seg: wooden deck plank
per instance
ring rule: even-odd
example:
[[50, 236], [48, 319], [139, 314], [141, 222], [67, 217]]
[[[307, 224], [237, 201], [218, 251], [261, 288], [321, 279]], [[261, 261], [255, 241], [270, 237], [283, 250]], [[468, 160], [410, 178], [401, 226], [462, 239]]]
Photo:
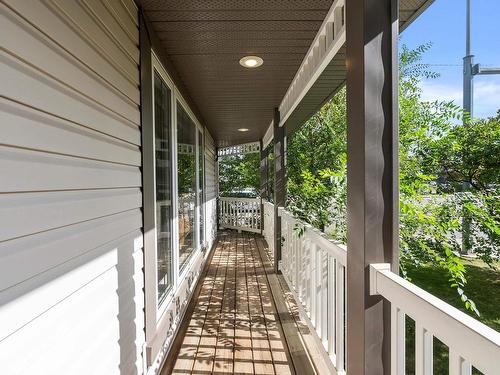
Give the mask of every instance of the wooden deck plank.
[[[257, 238], [256, 241], [266, 272], [265, 274], [271, 291], [272, 303], [278, 318], [277, 327], [281, 337], [286, 336], [286, 347], [284, 351], [280, 350], [285, 340], [271, 340], [272, 352], [275, 357], [275, 364], [278, 374], [285, 374], [293, 368], [297, 374], [305, 374], [326, 373], [329, 371], [321, 371], [325, 368], [316, 369], [311, 360], [310, 355], [303, 345], [301, 335], [299, 328], [287, 305], [283, 296], [283, 291], [281, 285], [272, 265], [266, 255], [265, 242], [264, 238]], [[290, 358], [294, 366], [289, 366]], [[286, 360], [285, 367], [281, 364]]]
[[223, 297], [221, 309], [219, 329], [217, 335], [217, 340], [215, 358], [213, 370], [213, 374], [233, 374], [234, 333], [235, 313], [235, 276], [236, 259], [238, 251], [238, 243], [233, 239], [231, 243], [231, 248], [229, 254], [227, 254], [227, 265], [225, 281], [223, 291]]
[[[201, 337], [203, 325], [206, 318], [206, 312], [214, 285], [218, 264], [221, 260], [212, 256], [210, 263], [202, 280], [196, 304], [189, 304], [193, 306], [189, 323], [187, 328], [181, 327], [180, 332], [184, 332], [184, 339], [180, 347], [175, 364], [172, 369], [165, 367], [162, 372], [162, 374], [170, 373], [175, 374], [182, 374], [191, 373], [193, 368], [196, 355]], [[186, 313], [189, 315], [189, 311]]]
[[206, 274], [201, 281], [202, 285], [195, 301], [196, 305], [190, 316], [184, 317], [189, 325], [180, 347], [172, 374], [225, 374], [282, 375], [295, 374], [292, 363], [288, 359], [287, 348], [276, 309], [266, 275], [266, 270], [254, 234], [238, 234], [234, 232], [222, 232]]
[[257, 275], [263, 273], [264, 271], [260, 257], [256, 251], [256, 247], [252, 236], [245, 235], [245, 246], [249, 249], [248, 258], [248, 265], [250, 265], [250, 271], [247, 275], [247, 281], [249, 285], [249, 299], [256, 302], [251, 304], [251, 330], [253, 342], [254, 365], [256, 374], [275, 374], [269, 340], [265, 318], [262, 303], [263, 305], [262, 295], [259, 286]]
[[248, 297], [248, 290], [246, 264], [247, 262], [248, 252], [244, 245], [244, 239], [240, 234], [238, 237], [238, 245], [241, 250], [238, 255], [237, 264], [237, 310], [235, 328], [236, 347], [234, 361], [234, 368], [235, 374], [255, 374], [253, 363], [253, 353], [252, 348], [253, 344], [250, 323], [250, 309]]
[[220, 320], [220, 316], [222, 308], [228, 263], [228, 256], [234, 245], [234, 240], [231, 236], [229, 241], [223, 241], [224, 245], [221, 252], [215, 254], [219, 260], [214, 286], [213, 287], [205, 321], [203, 327], [199, 346], [197, 351], [193, 368], [193, 373], [212, 373], [214, 366], [217, 343], [217, 335], [219, 330]]

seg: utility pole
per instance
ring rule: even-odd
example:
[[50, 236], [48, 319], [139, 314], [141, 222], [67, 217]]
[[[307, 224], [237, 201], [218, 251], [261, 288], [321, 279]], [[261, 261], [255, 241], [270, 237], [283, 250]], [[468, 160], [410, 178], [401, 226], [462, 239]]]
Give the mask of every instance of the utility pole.
[[[470, 13], [470, 0], [466, 0], [466, 45], [465, 56], [463, 59], [463, 106], [464, 110], [468, 112], [472, 119], [473, 103], [473, 78], [472, 69], [474, 56], [471, 53]], [[464, 118], [464, 122], [466, 121]]]
[[[470, 118], [473, 118], [473, 79], [475, 75], [489, 75], [500, 74], [500, 68], [483, 68], [478, 64], [474, 64], [474, 55], [471, 54], [471, 28], [470, 24], [471, 6], [471, 0], [466, 0], [466, 43], [465, 56], [463, 59], [463, 108], [470, 114]], [[464, 118], [464, 124], [466, 121]]]
[[[475, 75], [487, 75], [500, 74], [500, 68], [481, 68], [480, 64], [474, 64], [474, 55], [471, 54], [471, 26], [470, 22], [471, 10], [471, 0], [466, 0], [466, 16], [465, 55], [463, 59], [463, 108], [469, 115], [471, 120], [473, 117], [473, 79]], [[465, 210], [463, 212], [464, 215], [462, 225], [462, 253], [467, 255], [470, 251], [470, 228], [471, 222]], [[470, 190], [470, 183], [465, 181], [462, 185], [462, 189], [464, 192]], [[464, 117], [463, 124], [467, 125], [468, 118]]]

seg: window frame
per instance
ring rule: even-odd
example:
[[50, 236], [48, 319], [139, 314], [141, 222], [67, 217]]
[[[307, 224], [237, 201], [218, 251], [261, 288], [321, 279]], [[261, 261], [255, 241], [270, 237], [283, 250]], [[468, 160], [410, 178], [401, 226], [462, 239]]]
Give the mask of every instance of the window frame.
[[[154, 219], [154, 251], [150, 255], [155, 254], [145, 261], [155, 264], [154, 265], [157, 272], [157, 233], [156, 229], [158, 225], [156, 215], [156, 158], [155, 154], [156, 150], [155, 142], [156, 138], [155, 133], [155, 108], [154, 103], [155, 97], [154, 86], [155, 72], [159, 75], [163, 82], [170, 90], [170, 106], [171, 110], [170, 117], [170, 135], [171, 139], [170, 146], [170, 152], [171, 168], [170, 172], [172, 196], [172, 212], [175, 213], [176, 207], [176, 183], [175, 178], [176, 172], [176, 162], [173, 151], [176, 143], [174, 138], [175, 110], [175, 86], [172, 80], [155, 54], [152, 52], [151, 69], [152, 91], [152, 98], [153, 102], [152, 109], [153, 131], [153, 145], [152, 150], [146, 150], [153, 154], [153, 186], [154, 193], [152, 199], [155, 212]], [[172, 229], [171, 242], [172, 248], [172, 261], [171, 265], [172, 277], [172, 286], [159, 304], [158, 295], [158, 276], [156, 271], [154, 278], [155, 280], [154, 286], [155, 300], [155, 317], [157, 326], [174, 297], [177, 288], [176, 271], [175, 267], [176, 261], [175, 257], [176, 251], [175, 235], [176, 225], [175, 221], [176, 215], [174, 214], [171, 219]], [[145, 288], [151, 288], [151, 285], [145, 285]]]
[[[181, 286], [185, 281], [202, 247], [200, 243], [200, 217], [201, 213], [199, 207], [199, 153], [204, 154], [204, 141], [202, 145], [203, 149], [199, 150], [199, 137], [205, 138], [205, 130], [181, 94], [159, 58], [151, 48], [151, 67], [149, 79], [151, 83], [151, 95], [152, 103], [151, 108], [152, 134], [144, 145], [142, 152], [152, 156], [152, 162], [149, 167], [152, 167], [152, 188], [147, 193], [143, 191], [145, 204], [153, 208], [153, 221], [154, 225], [149, 240], [145, 235], [144, 250], [144, 277], [146, 334], [148, 342], [155, 337], [162, 324], [169, 319], [167, 312], [173, 304]], [[163, 82], [170, 90], [170, 103], [171, 107], [170, 122], [171, 150], [170, 149], [171, 167], [172, 213], [172, 286], [159, 304], [158, 294], [157, 249], [156, 187], [156, 161], [155, 107], [154, 103], [155, 97], [155, 73], [159, 75]], [[178, 210], [179, 199], [178, 195], [177, 122], [177, 105], [181, 105], [184, 110], [195, 125], [196, 134], [195, 138], [196, 200], [194, 237], [195, 248], [181, 272], [179, 265], [179, 233]], [[202, 186], [204, 192], [207, 186]], [[205, 173], [203, 164], [203, 173]]]
[[[196, 254], [200, 251], [202, 247], [200, 243], [199, 232], [200, 221], [199, 198], [199, 151], [199, 140], [200, 132], [203, 138], [204, 136], [204, 128], [200, 123], [181, 94], [180, 94], [176, 88], [175, 103], [175, 122], [174, 126], [175, 136], [175, 175], [176, 207], [174, 212], [178, 214], [178, 179], [177, 156], [178, 147], [177, 138], [177, 105], [181, 105], [182, 108], [194, 124], [196, 133], [195, 138], [195, 181], [196, 187], [194, 228], [195, 226], [194, 240], [195, 246], [194, 251], [190, 254], [188, 259], [182, 269], [179, 266], [179, 247], [178, 216], [176, 215], [177, 220], [175, 224], [177, 233], [176, 242], [176, 256], [177, 260], [175, 273], [178, 273], [179, 283], [181, 283], [185, 278], [189, 269], [191, 269]], [[203, 186], [203, 191], [206, 189]]]

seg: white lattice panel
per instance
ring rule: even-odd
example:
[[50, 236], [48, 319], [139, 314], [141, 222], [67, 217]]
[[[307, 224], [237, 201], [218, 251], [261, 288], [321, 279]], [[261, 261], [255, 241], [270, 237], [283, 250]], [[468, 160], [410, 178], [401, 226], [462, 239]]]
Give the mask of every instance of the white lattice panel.
[[260, 143], [258, 142], [253, 142], [251, 143], [247, 143], [239, 145], [232, 146], [220, 148], [218, 150], [218, 156], [240, 155], [242, 154], [255, 153], [260, 152]]

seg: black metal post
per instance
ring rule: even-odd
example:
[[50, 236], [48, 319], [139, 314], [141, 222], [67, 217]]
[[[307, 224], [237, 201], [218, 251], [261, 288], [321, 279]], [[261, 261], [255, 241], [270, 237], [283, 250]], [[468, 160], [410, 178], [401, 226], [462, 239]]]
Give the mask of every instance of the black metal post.
[[275, 159], [274, 161], [275, 165], [274, 172], [274, 208], [275, 238], [275, 251], [274, 249], [275, 269], [278, 273], [278, 265], [281, 258], [281, 221], [278, 214], [278, 209], [285, 206], [286, 192], [285, 154], [285, 144], [286, 140], [285, 133], [285, 126], [279, 127], [280, 119], [280, 113], [278, 108], [275, 108], [274, 113], [274, 155]]
[[390, 374], [390, 304], [379, 296], [369, 296], [369, 264], [374, 263], [390, 263], [394, 272], [398, 272], [398, 238], [399, 212], [398, 157], [398, 0], [347, 0], [346, 5], [347, 71], [348, 162], [347, 171], [348, 184], [347, 203], [348, 207], [347, 312], [347, 372], [351, 375], [371, 374], [375, 375]]

